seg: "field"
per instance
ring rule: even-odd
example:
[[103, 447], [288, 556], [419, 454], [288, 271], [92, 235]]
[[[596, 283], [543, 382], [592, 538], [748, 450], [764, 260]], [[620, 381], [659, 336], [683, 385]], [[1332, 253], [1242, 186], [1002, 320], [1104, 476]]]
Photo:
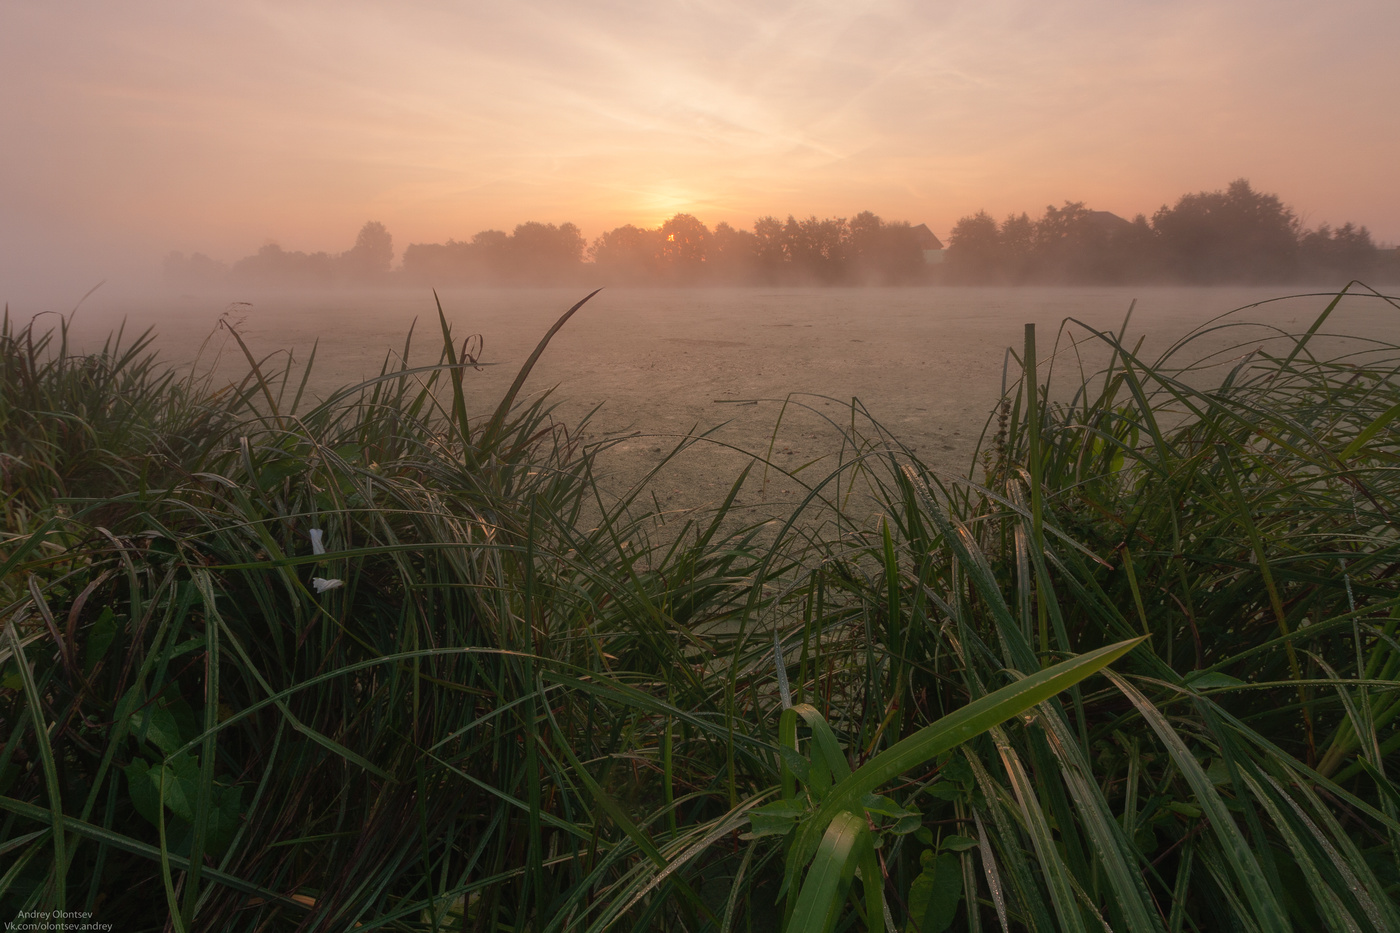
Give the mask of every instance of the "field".
[[[1399, 928], [1398, 712], [1400, 348], [1383, 339], [1398, 306], [1356, 285], [1347, 293], [1257, 306], [1143, 345], [1127, 308], [1003, 334], [1013, 350], [959, 355], [955, 320], [932, 345], [849, 351], [849, 369], [811, 373], [800, 397], [734, 380], [675, 390], [676, 363], [631, 351], [662, 370], [641, 379], [672, 424], [636, 408], [587, 414], [530, 387], [564, 380], [546, 367], [591, 307], [493, 370], [448, 313], [421, 314], [412, 345], [369, 373], [320, 375], [309, 352], [261, 357], [250, 316], [229, 330], [216, 368], [164, 367], [141, 337], [94, 344], [62, 322], [6, 320], [0, 342], [4, 488], [0, 911], [79, 909], [120, 929], [825, 930], [1386, 930]], [[679, 329], [665, 337], [700, 370], [757, 374], [774, 355], [751, 331], [788, 324], [859, 344], [861, 327], [786, 308], [725, 337]], [[696, 442], [679, 421], [711, 426], [716, 405], [743, 411], [733, 425]], [[852, 402], [867, 371], [894, 372], [880, 405]], [[945, 395], [900, 374], [930, 364], [952, 368]], [[594, 339], [636, 341], [638, 322]]]

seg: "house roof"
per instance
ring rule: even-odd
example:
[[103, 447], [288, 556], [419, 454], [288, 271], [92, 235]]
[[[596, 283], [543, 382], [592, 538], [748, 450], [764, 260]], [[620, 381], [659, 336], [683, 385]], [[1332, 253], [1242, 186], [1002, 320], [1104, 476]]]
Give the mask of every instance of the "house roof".
[[1132, 222], [1108, 211], [1090, 210], [1087, 214], [1087, 220], [1097, 228], [1107, 233], [1118, 233], [1132, 227]]
[[921, 249], [926, 250], [939, 250], [944, 248], [942, 243], [931, 231], [926, 224], [922, 223], [911, 228], [918, 241]]

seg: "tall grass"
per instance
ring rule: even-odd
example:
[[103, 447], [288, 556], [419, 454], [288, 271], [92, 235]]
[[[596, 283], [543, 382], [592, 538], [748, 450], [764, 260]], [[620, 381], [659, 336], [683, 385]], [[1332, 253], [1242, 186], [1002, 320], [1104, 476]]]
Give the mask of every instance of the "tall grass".
[[[661, 528], [642, 490], [609, 502], [591, 481], [596, 453], [523, 386], [552, 329], [503, 400], [474, 399], [471, 358], [441, 317], [436, 361], [415, 367], [407, 346], [375, 379], [316, 403], [305, 399], [306, 375], [248, 353], [249, 379], [227, 388], [176, 377], [149, 356], [149, 338], [80, 356], [56, 333], [6, 321], [0, 337], [4, 487], [0, 913], [55, 905], [130, 929], [791, 929], [1246, 930], [1400, 928], [1396, 762], [1397, 480], [1400, 350], [1325, 337], [1337, 295], [1306, 334], [1261, 333], [1229, 316], [1147, 361], [1126, 336], [1067, 323], [1055, 348], [1029, 334], [972, 476], [938, 476], [862, 413], [852, 410], [840, 463], [801, 470], [805, 501], [782, 523], [742, 526], [731, 509], [748, 471], [712, 512]], [[930, 738], [1000, 689], [1032, 697], [941, 745]], [[1057, 697], [1024, 692], [1067, 664], [1083, 673], [1140, 637], [1142, 645]], [[1063, 391], [1035, 360], [1090, 360]], [[1202, 354], [1197, 345], [1238, 331], [1239, 352]]]

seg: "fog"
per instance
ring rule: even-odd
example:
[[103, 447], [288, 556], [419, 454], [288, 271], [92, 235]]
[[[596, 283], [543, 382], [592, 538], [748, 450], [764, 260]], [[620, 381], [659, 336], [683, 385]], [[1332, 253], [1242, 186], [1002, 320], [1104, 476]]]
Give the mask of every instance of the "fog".
[[[853, 399], [927, 463], [953, 477], [967, 474], [980, 435], [1001, 394], [1007, 346], [1020, 350], [1025, 322], [1037, 325], [1042, 371], [1076, 385], [1079, 365], [1092, 372], [1106, 361], [1106, 349], [1077, 325], [1058, 336], [1060, 353], [1051, 360], [1061, 322], [1071, 317], [1094, 329], [1117, 331], [1135, 301], [1128, 339], [1144, 338], [1142, 357], [1152, 359], [1178, 337], [1225, 311], [1287, 294], [1272, 287], [1199, 288], [923, 287], [919, 288], [605, 289], [584, 306], [556, 336], [526, 385], [527, 394], [553, 390], [559, 419], [572, 427], [597, 408], [582, 435], [588, 443], [612, 442], [600, 460], [608, 488], [619, 492], [661, 460], [687, 433], [712, 431], [707, 440], [667, 469], [655, 486], [663, 506], [682, 509], [721, 496], [747, 460], [730, 448], [766, 455], [785, 468], [819, 460], [801, 475], [810, 482], [835, 466], [842, 427], [851, 427]], [[77, 345], [94, 349], [119, 325], [130, 336], [151, 327], [159, 353], [174, 366], [232, 377], [247, 371], [240, 352], [217, 322], [231, 322], [270, 372], [290, 363], [297, 374], [316, 351], [308, 393], [315, 398], [376, 375], [387, 358], [396, 364], [412, 327], [411, 362], [436, 363], [442, 338], [431, 289], [132, 295], [102, 289], [90, 296], [70, 319]], [[489, 412], [550, 324], [588, 291], [567, 286], [553, 289], [448, 289], [438, 294], [456, 340], [482, 335], [481, 369], [466, 374], [469, 408]], [[1301, 332], [1327, 304], [1328, 297], [1315, 295], [1262, 304], [1237, 316], [1267, 326], [1224, 330], [1196, 344], [1192, 358], [1225, 349], [1225, 360], [1269, 343], [1270, 327]], [[1343, 302], [1327, 331], [1393, 339], [1396, 310], [1381, 303], [1349, 298]], [[764, 496], [775, 502], [798, 493], [798, 485], [770, 469]]]

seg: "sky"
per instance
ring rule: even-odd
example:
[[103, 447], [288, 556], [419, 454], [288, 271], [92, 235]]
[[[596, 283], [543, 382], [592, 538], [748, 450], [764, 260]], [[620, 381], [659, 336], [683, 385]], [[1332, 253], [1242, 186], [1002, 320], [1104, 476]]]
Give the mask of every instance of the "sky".
[[1400, 4], [1392, 0], [939, 0], [553, 2], [256, 2], [0, 0], [0, 295], [44, 276], [92, 276], [157, 264], [172, 249], [233, 261], [272, 241], [290, 250], [343, 252], [365, 220], [383, 221], [401, 248], [534, 221], [577, 224], [589, 239], [625, 222], [652, 227], [678, 211], [746, 227], [765, 213], [849, 217], [863, 209], [947, 234], [957, 219], [983, 208], [998, 217], [1073, 200], [1129, 217], [1242, 177], [1291, 204], [1306, 225], [1364, 223], [1380, 242], [1400, 243]]

